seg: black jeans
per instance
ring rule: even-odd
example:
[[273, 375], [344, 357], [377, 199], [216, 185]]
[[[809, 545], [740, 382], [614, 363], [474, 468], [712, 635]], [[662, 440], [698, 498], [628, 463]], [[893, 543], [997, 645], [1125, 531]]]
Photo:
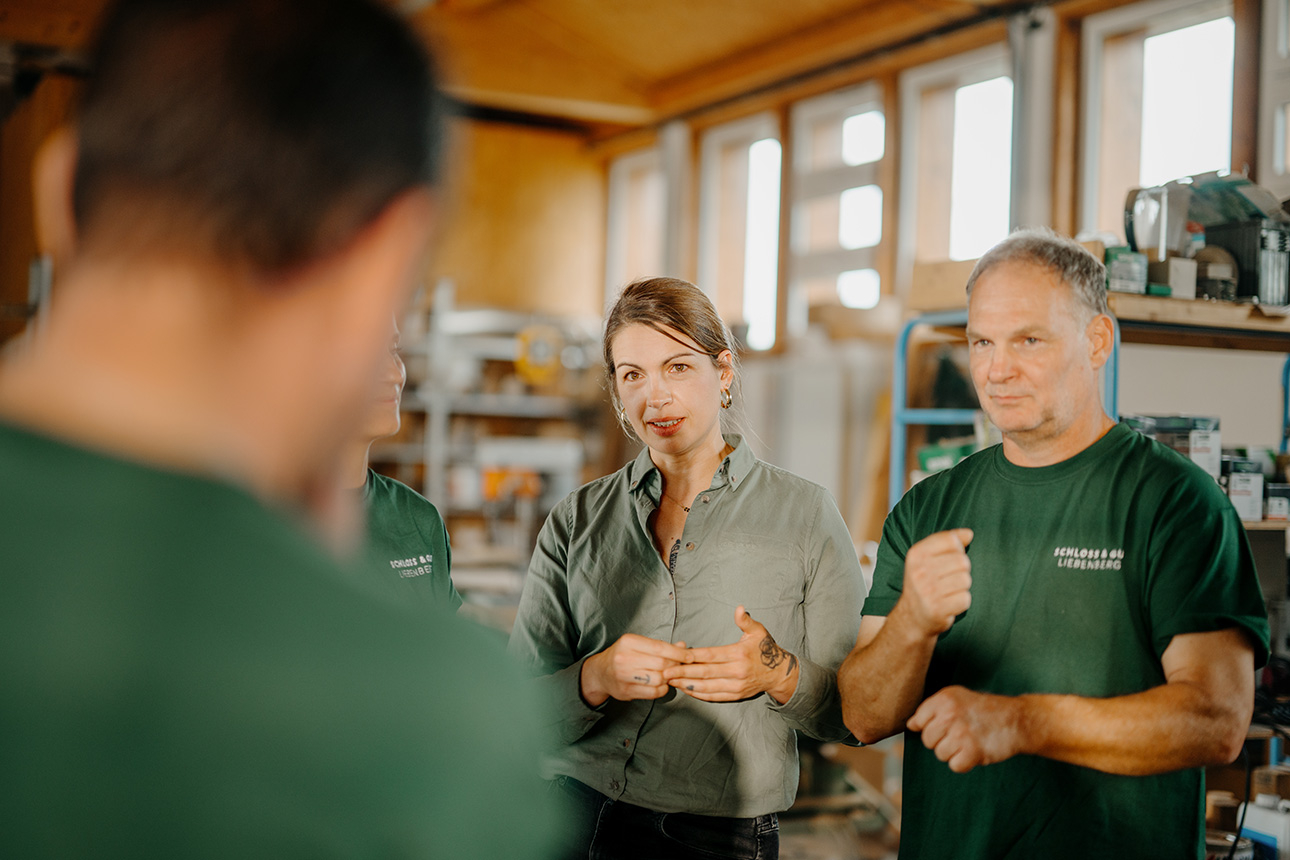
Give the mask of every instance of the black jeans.
[[773, 813], [752, 818], [731, 818], [682, 813], [661, 813], [620, 801], [614, 801], [576, 780], [560, 775], [552, 784], [552, 789], [562, 795], [568, 811], [563, 857], [567, 860], [723, 860], [777, 860], [779, 852], [779, 831], [777, 815]]

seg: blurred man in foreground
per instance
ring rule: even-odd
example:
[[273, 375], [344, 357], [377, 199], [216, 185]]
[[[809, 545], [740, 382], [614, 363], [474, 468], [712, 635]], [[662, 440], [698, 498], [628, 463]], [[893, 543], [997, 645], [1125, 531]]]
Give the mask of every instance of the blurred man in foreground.
[[332, 530], [344, 522], [336, 464], [372, 391], [390, 329], [421, 267], [435, 212], [431, 188], [438, 156], [436, 96], [427, 57], [402, 22], [381, 4], [364, 0], [124, 0], [107, 15], [76, 128], [45, 161], [43, 188], [72, 203], [75, 242], [41, 338], [12, 351], [0, 367], [0, 778], [0, 856], [411, 856], [457, 858], [541, 857], [552, 822], [537, 786], [530, 704], [493, 639], [445, 613], [432, 624], [391, 613], [365, 597], [301, 527], [305, 512]]

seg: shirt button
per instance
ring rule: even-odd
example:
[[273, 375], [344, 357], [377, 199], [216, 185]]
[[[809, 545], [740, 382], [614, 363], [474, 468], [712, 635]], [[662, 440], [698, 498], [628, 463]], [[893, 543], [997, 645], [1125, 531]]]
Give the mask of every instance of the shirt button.
[[610, 787], [612, 791], [619, 791], [621, 787], [620, 782], [616, 779], [610, 781]]
[[669, 592], [669, 596], [668, 594], [669, 599], [674, 599], [674, 594], [673, 592]]
[[624, 748], [626, 748], [630, 747], [631, 743], [631, 742], [630, 738], [623, 740], [623, 744]]
[[687, 550], [693, 550], [696, 546], [694, 542], [690, 541], [692, 542], [687, 542], [686, 547]]
[[701, 497], [701, 501], [704, 503], [708, 503], [710, 500], [710, 496], [706, 494]]

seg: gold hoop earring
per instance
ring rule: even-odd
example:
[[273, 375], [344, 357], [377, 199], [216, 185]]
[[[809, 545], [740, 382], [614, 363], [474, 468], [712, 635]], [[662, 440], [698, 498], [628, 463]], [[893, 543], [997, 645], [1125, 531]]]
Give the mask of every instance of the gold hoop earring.
[[720, 397], [720, 405], [722, 409], [729, 409], [733, 402], [733, 397], [729, 389], [722, 389]]

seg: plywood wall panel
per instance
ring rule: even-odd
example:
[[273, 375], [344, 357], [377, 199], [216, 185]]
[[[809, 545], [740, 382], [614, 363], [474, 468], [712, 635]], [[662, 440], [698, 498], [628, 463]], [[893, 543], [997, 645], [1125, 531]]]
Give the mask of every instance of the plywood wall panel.
[[603, 163], [589, 155], [581, 138], [573, 134], [490, 123], [473, 122], [460, 125], [449, 171], [444, 230], [431, 270], [432, 278], [449, 277], [456, 283], [456, 303], [462, 307], [493, 307], [569, 316], [599, 316], [603, 300], [603, 249], [605, 245], [605, 177]]

